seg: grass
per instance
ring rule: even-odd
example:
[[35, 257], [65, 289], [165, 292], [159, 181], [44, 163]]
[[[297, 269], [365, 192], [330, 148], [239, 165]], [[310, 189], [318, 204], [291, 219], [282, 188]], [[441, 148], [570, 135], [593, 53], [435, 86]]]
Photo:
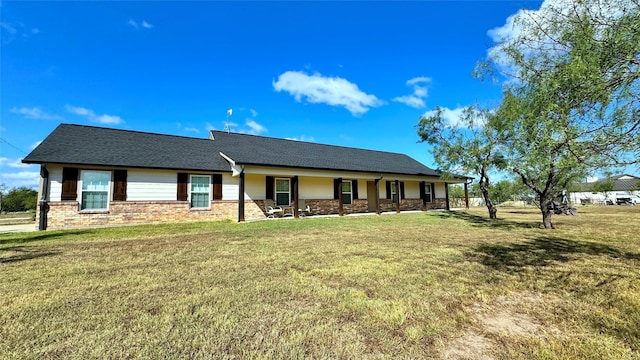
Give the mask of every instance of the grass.
[[539, 214], [533, 209], [499, 209], [499, 221], [488, 221], [482, 208], [463, 212], [436, 212], [396, 215], [268, 221], [241, 224], [218, 222], [57, 231], [0, 235], [0, 352], [3, 358], [72, 358], [430, 358], [467, 359], [640, 359], [640, 240], [637, 229], [640, 207], [580, 207], [579, 217], [554, 216], [556, 231], [539, 230]]
[[34, 223], [35, 219], [35, 214], [32, 210], [28, 212], [12, 213], [0, 213], [0, 225], [10, 225], [27, 224]]

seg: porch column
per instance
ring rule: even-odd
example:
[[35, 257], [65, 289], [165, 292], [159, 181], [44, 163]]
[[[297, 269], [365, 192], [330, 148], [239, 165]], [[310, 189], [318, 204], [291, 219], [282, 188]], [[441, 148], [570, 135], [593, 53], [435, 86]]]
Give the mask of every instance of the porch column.
[[299, 217], [299, 193], [298, 176], [294, 176], [292, 179], [293, 184], [293, 195], [294, 199], [293, 204], [294, 208], [293, 210], [294, 218], [298, 219]]
[[238, 210], [238, 222], [244, 222], [245, 220], [245, 203], [244, 199], [245, 189], [245, 175], [243, 170], [239, 175], [239, 187]]
[[469, 204], [468, 189], [468, 185], [465, 181], [464, 186], [465, 205], [466, 209], [469, 209]]
[[395, 181], [396, 197], [397, 195], [396, 206], [396, 213], [400, 213], [400, 204], [401, 196], [400, 189], [399, 180], [396, 179]]
[[339, 185], [338, 192], [338, 199], [339, 203], [338, 206], [339, 216], [344, 216], [344, 210], [342, 196], [342, 178], [338, 178]]
[[450, 209], [449, 199], [448, 184], [447, 182], [444, 183], [445, 187], [445, 192], [446, 206], [446, 210], [449, 211]]
[[375, 188], [375, 213], [378, 215], [380, 215], [380, 206], [379, 187], [379, 181], [382, 179], [376, 179], [374, 180]]

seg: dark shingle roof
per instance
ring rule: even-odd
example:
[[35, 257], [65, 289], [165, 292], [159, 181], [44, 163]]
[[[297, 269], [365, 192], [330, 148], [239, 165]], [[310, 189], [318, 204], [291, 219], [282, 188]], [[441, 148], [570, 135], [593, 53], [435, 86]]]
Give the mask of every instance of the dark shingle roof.
[[266, 165], [284, 167], [294, 167], [315, 169], [404, 174], [438, 176], [438, 172], [403, 154], [328, 145], [298, 141], [218, 131], [211, 132], [218, 149], [239, 164]]
[[[594, 182], [577, 184], [578, 191], [586, 192], [590, 192], [593, 190], [593, 186], [598, 183], [603, 183], [610, 182], [614, 185], [612, 191], [634, 191], [640, 189], [640, 178], [635, 176], [626, 174], [622, 174], [598, 180]], [[625, 180], [620, 178], [625, 177]]]
[[439, 176], [438, 172], [403, 154], [344, 147], [218, 131], [212, 131], [213, 140], [69, 124], [61, 124], [37, 147], [22, 161], [26, 163], [49, 163], [168, 169], [214, 171], [230, 171], [230, 165], [219, 155], [220, 151], [239, 164], [330, 170], [435, 176]]
[[213, 171], [229, 171], [229, 164], [214, 151], [211, 140], [104, 128], [66, 124], [61, 124], [37, 147], [22, 161], [26, 163], [50, 163], [147, 168]]

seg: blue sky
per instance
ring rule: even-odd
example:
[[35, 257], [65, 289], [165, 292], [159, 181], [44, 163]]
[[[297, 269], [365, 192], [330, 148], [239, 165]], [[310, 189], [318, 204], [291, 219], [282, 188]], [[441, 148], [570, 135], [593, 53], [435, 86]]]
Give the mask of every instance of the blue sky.
[[510, 31], [508, 18], [522, 8], [539, 9], [541, 1], [495, 1], [351, 2], [179, 2], [156, 1], [130, 2], [0, 2], [1, 61], [0, 96], [0, 182], [8, 186], [37, 186], [39, 167], [22, 165], [19, 161], [62, 122], [207, 138], [209, 129], [224, 129], [228, 109], [234, 109], [229, 119], [231, 131], [403, 153], [435, 168], [427, 144], [420, 144], [414, 127], [421, 115], [437, 106], [447, 107], [453, 116], [458, 108], [476, 103], [491, 107], [498, 104], [501, 96], [500, 85], [474, 79], [471, 74], [477, 61], [483, 59], [495, 43], [490, 35], [500, 31]]

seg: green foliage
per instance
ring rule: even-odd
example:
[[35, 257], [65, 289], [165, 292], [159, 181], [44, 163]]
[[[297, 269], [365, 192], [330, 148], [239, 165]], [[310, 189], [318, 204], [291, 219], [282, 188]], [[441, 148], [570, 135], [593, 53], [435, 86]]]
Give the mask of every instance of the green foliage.
[[600, 193], [604, 193], [606, 195], [608, 192], [613, 191], [614, 187], [614, 183], [612, 181], [608, 180], [609, 181], [599, 181], [594, 183], [591, 188], [591, 191]]
[[639, 162], [640, 148], [640, 3], [616, 0], [606, 2], [595, 0], [576, 0], [554, 4], [547, 4], [533, 15], [529, 12], [520, 12], [515, 20], [518, 30], [516, 36], [505, 39], [492, 50], [493, 69], [508, 70], [502, 102], [490, 118], [487, 126], [495, 130], [505, 162], [513, 173], [536, 194], [546, 228], [552, 227], [549, 206], [559, 191], [586, 174], [588, 167], [605, 167]]
[[479, 177], [478, 182], [480, 190], [483, 196], [491, 218], [495, 218], [497, 210], [489, 197], [488, 190], [490, 186], [489, 172], [503, 165], [502, 158], [496, 151], [497, 144], [490, 129], [483, 125], [492, 114], [489, 110], [471, 106], [465, 108], [455, 123], [451, 123], [444, 118], [442, 108], [437, 107], [427, 115], [421, 117], [416, 127], [421, 141], [431, 145], [431, 151], [445, 178], [456, 173], [474, 174]]
[[17, 212], [31, 210], [36, 210], [38, 192], [32, 189], [25, 187], [20, 187], [9, 190], [7, 194], [2, 197], [2, 212]]

